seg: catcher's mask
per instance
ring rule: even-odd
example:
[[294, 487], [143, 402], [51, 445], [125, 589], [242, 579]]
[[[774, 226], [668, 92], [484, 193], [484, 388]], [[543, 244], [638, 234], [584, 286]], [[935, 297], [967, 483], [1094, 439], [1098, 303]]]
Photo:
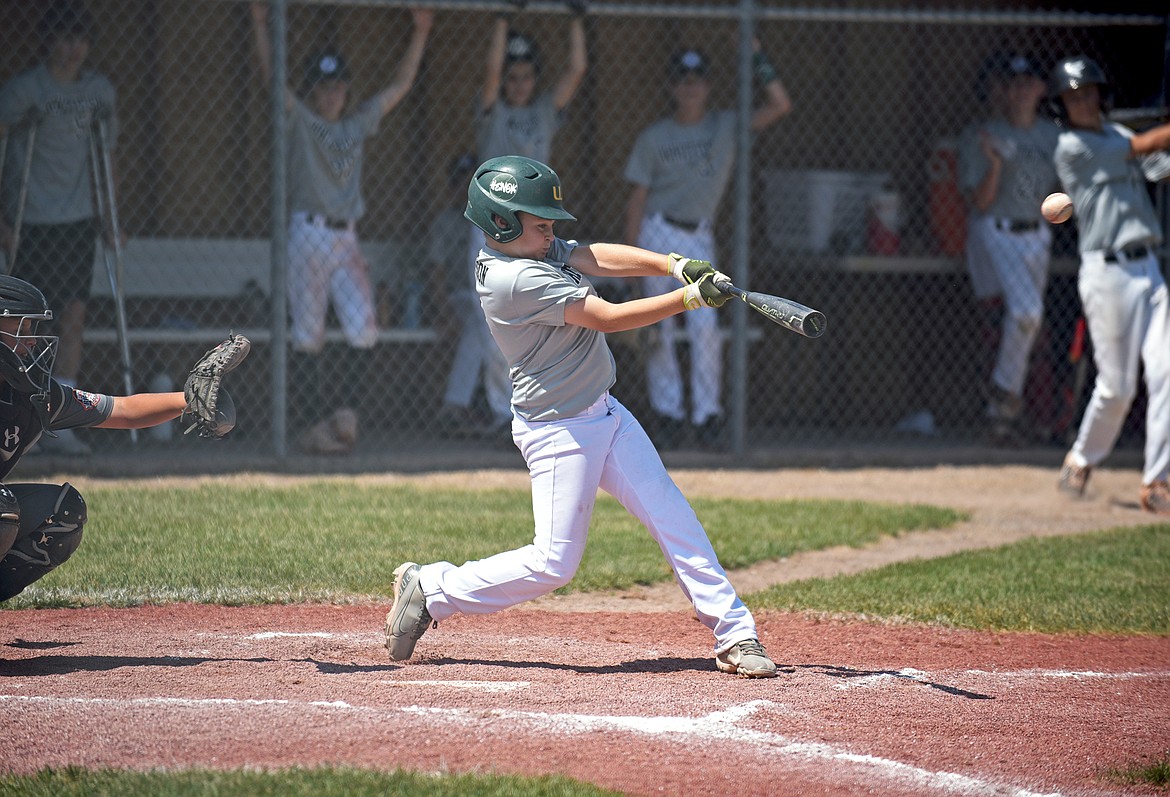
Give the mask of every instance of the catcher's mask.
[[517, 212], [526, 212], [543, 219], [554, 220], [577, 220], [564, 209], [560, 179], [550, 167], [533, 159], [513, 155], [490, 159], [476, 169], [468, 188], [468, 201], [464, 215], [492, 239], [501, 243], [513, 241], [522, 234], [522, 226], [517, 216]]
[[1075, 90], [1088, 85], [1098, 85], [1101, 113], [1108, 113], [1111, 105], [1111, 96], [1110, 87], [1103, 70], [1096, 62], [1086, 56], [1074, 56], [1060, 61], [1053, 68], [1049, 78], [1049, 102], [1054, 116], [1061, 121], [1067, 121], [1067, 110], [1061, 96], [1063, 92]]
[[0, 275], [0, 377], [16, 391], [47, 398], [52, 368], [57, 352], [58, 336], [37, 335], [38, 322], [51, 320], [53, 316], [41, 291], [27, 282], [13, 276]]

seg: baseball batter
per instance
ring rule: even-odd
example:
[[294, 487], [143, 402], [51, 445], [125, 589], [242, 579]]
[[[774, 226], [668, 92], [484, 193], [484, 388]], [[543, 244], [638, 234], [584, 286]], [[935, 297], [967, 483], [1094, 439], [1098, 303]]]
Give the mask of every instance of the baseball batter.
[[[356, 388], [364, 383], [367, 355], [377, 341], [376, 312], [369, 271], [356, 235], [356, 224], [366, 210], [360, 188], [364, 141], [378, 132], [382, 118], [401, 102], [414, 83], [433, 21], [433, 11], [414, 9], [412, 37], [392, 82], [378, 94], [346, 114], [349, 73], [341, 53], [326, 50], [310, 60], [306, 72], [307, 102], [286, 87], [285, 102], [289, 117], [289, 173], [288, 297], [292, 322], [290, 376], [298, 395], [290, 405], [302, 412], [315, 412], [319, 407], [350, 404], [309, 431], [301, 445], [316, 453], [345, 453], [352, 449], [357, 437], [355, 409], [357, 402], [354, 396], [326, 402], [320, 394], [319, 356], [324, 345], [326, 312], [330, 299], [351, 349], [347, 375], [328, 383]], [[268, 9], [265, 3], [252, 4], [254, 37], [265, 83], [271, 78], [271, 48], [267, 28]], [[298, 425], [310, 426], [315, 418], [295, 419]]]
[[[510, 30], [510, 15], [500, 14], [494, 23], [482, 88], [475, 100], [475, 126], [478, 157], [481, 161], [514, 153], [549, 164], [554, 136], [564, 123], [566, 110], [579, 89], [587, 69], [587, 49], [583, 18], [585, 7], [581, 0], [568, 3], [574, 14], [570, 20], [566, 67], [554, 85], [546, 91], [537, 92], [542, 63], [537, 43], [523, 34]], [[486, 400], [497, 428], [506, 430], [510, 422], [510, 382], [506, 365], [478, 309], [466, 316], [444, 395], [444, 414], [449, 417], [467, 414], [478, 382], [482, 379]], [[484, 243], [482, 232], [473, 225], [470, 230], [466, 273], [467, 295], [475, 302], [474, 267]]]
[[1143, 369], [1148, 396], [1145, 448], [1140, 503], [1146, 511], [1170, 515], [1170, 352], [1170, 300], [1155, 249], [1163, 241], [1159, 222], [1146, 188], [1147, 177], [1164, 179], [1170, 171], [1170, 125], [1162, 125], [1140, 134], [1107, 120], [1102, 112], [1106, 79], [1103, 71], [1093, 60], [1080, 56], [1059, 61], [1051, 76], [1051, 87], [1067, 126], [1059, 136], [1055, 156], [1056, 169], [1065, 191], [1072, 199], [1078, 223], [1080, 263], [1078, 290], [1092, 343], [1097, 378], [1076, 439], [1064, 461], [1059, 480], [1061, 490], [1083, 496], [1093, 468], [1111, 452], [1136, 393], [1139, 367]]
[[[58, 435], [61, 430], [85, 427], [136, 429], [158, 425], [180, 416], [186, 405], [184, 392], [148, 393], [119, 397], [92, 393], [66, 386], [51, 376], [57, 349], [57, 337], [40, 334], [39, 326], [53, 317], [42, 291], [20, 278], [0, 274], [0, 480], [5, 479], [32, 445], [46, 432]], [[72, 485], [27, 483], [0, 485], [0, 601], [8, 600], [67, 560], [79, 546], [87, 516], [85, 500]]]
[[[488, 242], [476, 265], [477, 291], [492, 334], [509, 364], [512, 381], [513, 439], [529, 466], [536, 530], [531, 545], [458, 566], [446, 561], [420, 566], [409, 561], [395, 570], [394, 604], [386, 618], [386, 645], [393, 660], [407, 660], [427, 627], [457, 613], [487, 614], [547, 594], [570, 581], [582, 559], [598, 487], [611, 494], [646, 527], [661, 548], [700, 620], [714, 633], [717, 669], [750, 677], [774, 677], [776, 668], [759, 642], [754, 620], [729, 582], [696, 515], [667, 472], [652, 443], [631, 413], [608, 392], [616, 380], [615, 362], [604, 337], [606, 332], [634, 329], [688, 311], [721, 306], [728, 298], [711, 284], [717, 273], [709, 263], [617, 244], [581, 245], [555, 237], [554, 222], [575, 218], [563, 209], [560, 178], [546, 165], [527, 158], [509, 155], [482, 163], [469, 185], [466, 216], [484, 232]], [[614, 305], [599, 298], [588, 277], [643, 277], [655, 274], [672, 275], [686, 285], [669, 292]]]
[[[8, 253], [14, 231], [31, 124], [36, 126], [13, 274], [45, 286], [49, 301], [59, 312], [53, 326], [60, 339], [59, 379], [67, 385], [75, 384], [81, 364], [86, 306], [91, 288], [98, 223], [93, 198], [90, 157], [90, 141], [97, 113], [108, 114], [108, 144], [112, 152], [116, 144], [115, 90], [107, 77], [85, 67], [91, 48], [91, 19], [81, 6], [59, 0], [48, 5], [39, 27], [47, 56], [44, 63], [12, 79], [0, 89], [0, 123], [11, 130], [3, 172], [3, 216], [0, 220], [0, 241]], [[87, 455], [90, 449], [68, 429], [41, 445], [47, 450], [68, 455]]]
[[[698, 259], [714, 261], [713, 219], [731, 176], [736, 154], [736, 111], [709, 110], [709, 61], [703, 52], [691, 49], [674, 55], [668, 67], [675, 109], [672, 115], [651, 125], [638, 137], [625, 169], [625, 178], [634, 185], [626, 209], [625, 240], [648, 250], [686, 252]], [[715, 313], [707, 311], [688, 313], [685, 322], [691, 357], [691, 395], [690, 420], [703, 444], [716, 444], [721, 434], [723, 411], [721, 400], [723, 347]], [[658, 326], [645, 361], [651, 406], [656, 416], [653, 427], [660, 445], [676, 446], [686, 420], [682, 379], [675, 346], [676, 320], [669, 317]], [[791, 110], [791, 99], [756, 41], [753, 62], [756, 75], [763, 88], [763, 102], [752, 114], [750, 128], [755, 133], [775, 123]], [[650, 295], [671, 289], [669, 277], [653, 276], [644, 280], [644, 293]]]
[[1033, 59], [1019, 54], [1005, 56], [1000, 67], [1005, 115], [986, 120], [975, 137], [964, 138], [960, 156], [960, 184], [974, 208], [968, 232], [971, 251], [983, 252], [992, 267], [1005, 305], [1001, 338], [989, 389], [987, 409], [993, 442], [1016, 443], [1022, 433], [1020, 425], [1029, 358], [1042, 322], [1050, 256], [1051, 232], [1039, 213], [1042, 200], [1058, 184], [1052, 157], [1059, 131], [1054, 124], [1038, 115], [1038, 105], [1046, 90], [1041, 67]]

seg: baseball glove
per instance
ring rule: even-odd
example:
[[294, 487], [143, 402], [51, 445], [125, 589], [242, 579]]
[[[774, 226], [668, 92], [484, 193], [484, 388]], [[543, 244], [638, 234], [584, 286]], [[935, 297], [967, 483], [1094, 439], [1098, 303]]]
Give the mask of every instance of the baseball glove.
[[184, 384], [184, 395], [187, 402], [181, 417], [185, 421], [190, 414], [192, 422], [185, 433], [197, 430], [201, 437], [221, 439], [235, 427], [236, 419], [234, 403], [221, 384], [226, 374], [240, 365], [250, 352], [250, 341], [242, 335], [230, 334], [228, 339], [206, 353], [193, 367]]

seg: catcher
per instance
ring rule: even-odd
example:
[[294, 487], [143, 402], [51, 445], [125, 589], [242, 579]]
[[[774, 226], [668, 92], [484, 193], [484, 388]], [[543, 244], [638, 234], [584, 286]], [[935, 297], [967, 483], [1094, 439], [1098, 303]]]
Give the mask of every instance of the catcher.
[[216, 438], [225, 436], [235, 425], [234, 404], [221, 386], [223, 376], [245, 359], [251, 346], [246, 338], [235, 334], [207, 354], [193, 367], [182, 392], [148, 393], [114, 397], [62, 386], [51, 374], [58, 343], [57, 337], [38, 335], [38, 324], [53, 317], [42, 292], [26, 281], [0, 274], [0, 558], [0, 601], [8, 600], [67, 560], [80, 544], [87, 513], [85, 501], [73, 486], [66, 484], [2, 484], [24, 453], [43, 435], [58, 430], [85, 427], [136, 429], [159, 425], [182, 415], [192, 421], [188, 431], [197, 430], [201, 436]]

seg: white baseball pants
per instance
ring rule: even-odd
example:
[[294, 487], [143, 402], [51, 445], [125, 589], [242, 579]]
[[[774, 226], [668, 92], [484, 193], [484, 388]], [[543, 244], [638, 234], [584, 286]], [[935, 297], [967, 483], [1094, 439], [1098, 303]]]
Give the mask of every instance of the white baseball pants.
[[1044, 224], [1033, 231], [1015, 232], [1000, 228], [998, 218], [974, 215], [969, 233], [975, 248], [984, 250], [994, 271], [1004, 299], [1004, 314], [1002, 333], [992, 379], [1001, 389], [1018, 396], [1024, 392], [1029, 359], [1043, 320], [1045, 294], [1050, 260], [1051, 230]]
[[358, 348], [372, 348], [378, 339], [372, 287], [369, 280], [369, 269], [362, 253], [354, 229], [336, 230], [311, 222], [306, 213], [292, 213], [289, 229], [288, 253], [289, 265], [288, 294], [291, 319], [291, 345], [297, 351], [320, 352], [324, 345], [326, 313], [330, 297], [347, 340], [351, 346]]
[[538, 423], [513, 418], [513, 438], [529, 466], [536, 534], [531, 545], [458, 566], [446, 561], [422, 566], [419, 577], [431, 617], [438, 622], [457, 613], [487, 614], [545, 595], [570, 582], [582, 560], [598, 487], [612, 495], [644, 525], [660, 547], [700, 620], [714, 633], [716, 654], [757, 635], [754, 618], [735, 592], [691, 506], [669, 476], [655, 448], [634, 416], [608, 392], [583, 413], [568, 419]]
[[1170, 310], [1166, 285], [1157, 260], [1152, 254], [1140, 259], [1106, 263], [1102, 252], [1083, 253], [1078, 278], [1078, 289], [1092, 343], [1097, 375], [1095, 386], [1070, 454], [1078, 466], [1097, 465], [1111, 452], [1136, 394], [1139, 366], [1143, 366], [1148, 397], [1143, 474], [1143, 484], [1165, 479], [1170, 471]]
[[[721, 396], [723, 355], [722, 342], [716, 309], [705, 307], [682, 314], [690, 350], [691, 421], [697, 426], [722, 413]], [[675, 345], [679, 316], [672, 316], [651, 327], [654, 334], [646, 358], [646, 371], [650, 405], [657, 414], [682, 421], [685, 417], [682, 377]], [[640, 231], [638, 245], [651, 251], [666, 253], [674, 252], [695, 259], [713, 261], [716, 254], [710, 222], [705, 221], [692, 233], [667, 223], [659, 213], [645, 217]], [[645, 295], [657, 295], [677, 289], [680, 285], [672, 276], [643, 278]]]

